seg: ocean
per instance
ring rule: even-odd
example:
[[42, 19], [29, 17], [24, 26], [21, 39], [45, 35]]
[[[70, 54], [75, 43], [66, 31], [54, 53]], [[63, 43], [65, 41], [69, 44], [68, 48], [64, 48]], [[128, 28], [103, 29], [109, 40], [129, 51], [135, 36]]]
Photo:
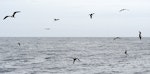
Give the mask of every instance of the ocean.
[[[0, 40], [0, 74], [150, 74], [150, 38], [146, 37], [141, 40], [135, 37], [122, 37], [119, 39], [113, 40], [113, 37], [1, 37]], [[80, 60], [76, 60], [73, 65], [73, 58], [77, 58]], [[127, 54], [125, 54], [125, 51], [127, 51]]]

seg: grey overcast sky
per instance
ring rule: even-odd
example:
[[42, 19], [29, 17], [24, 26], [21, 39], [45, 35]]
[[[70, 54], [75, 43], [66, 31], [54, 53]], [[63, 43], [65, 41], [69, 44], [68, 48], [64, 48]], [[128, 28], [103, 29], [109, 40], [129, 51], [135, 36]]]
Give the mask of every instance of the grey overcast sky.
[[[0, 24], [0, 37], [117, 37], [115, 36], [124, 37], [137, 37], [138, 35], [138, 31], [142, 32], [143, 37], [150, 37], [150, 0], [0, 0], [0, 19], [1, 17]], [[16, 18], [8, 18], [5, 20], [2, 19], [7, 15], [11, 15], [15, 11], [21, 11], [21, 13], [16, 14]], [[123, 8], [128, 9], [130, 10], [119, 13], [119, 10]], [[89, 14], [91, 13], [95, 13], [92, 20], [91, 18], [90, 20]], [[54, 18], [59, 18], [60, 20], [56, 22], [53, 21]], [[45, 30], [46, 28], [50, 28], [50, 30]]]

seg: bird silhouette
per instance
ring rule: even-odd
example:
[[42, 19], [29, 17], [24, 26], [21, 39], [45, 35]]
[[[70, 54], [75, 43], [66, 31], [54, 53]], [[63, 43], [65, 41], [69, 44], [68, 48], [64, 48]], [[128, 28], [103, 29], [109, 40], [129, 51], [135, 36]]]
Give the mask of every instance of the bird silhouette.
[[73, 64], [74, 64], [76, 60], [81, 61], [77, 58], [73, 58]]
[[119, 10], [119, 12], [126, 11], [124, 10], [129, 11], [129, 9], [128, 9], [123, 9]]
[[124, 53], [124, 54], [128, 55], [128, 51], [126, 49]]
[[61, 19], [59, 19], [54, 19], [54, 21], [57, 21]]
[[116, 37], [112, 40], [120, 39], [120, 37]]
[[2, 19], [4, 20], [9, 17], [14, 18], [15, 18], [16, 13], [19, 13], [21, 11], [16, 11], [12, 14], [14, 15], [8, 16], [6, 16]]
[[93, 13], [89, 14], [91, 19], [94, 17], [92, 16], [96, 13]]
[[20, 45], [22, 44], [18, 42], [19, 47]]
[[126, 49], [124, 53], [127, 55], [128, 55], [127, 51]]
[[141, 32], [140, 30], [139, 32], [139, 39], [141, 40], [142, 39]]

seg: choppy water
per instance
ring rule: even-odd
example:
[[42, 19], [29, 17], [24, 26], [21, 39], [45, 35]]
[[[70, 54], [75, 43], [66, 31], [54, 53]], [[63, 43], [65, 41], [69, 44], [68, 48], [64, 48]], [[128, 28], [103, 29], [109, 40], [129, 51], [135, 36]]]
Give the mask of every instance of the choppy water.
[[[141, 41], [137, 38], [122, 38], [117, 40], [113, 40], [113, 38], [0, 38], [0, 74], [150, 74], [150, 38], [145, 38]], [[76, 57], [80, 59], [80, 61], [76, 61], [74, 65], [72, 57]], [[126, 50], [128, 51], [128, 55], [125, 55], [124, 52]], [[20, 42], [21, 44], [20, 46], [16, 43]]]

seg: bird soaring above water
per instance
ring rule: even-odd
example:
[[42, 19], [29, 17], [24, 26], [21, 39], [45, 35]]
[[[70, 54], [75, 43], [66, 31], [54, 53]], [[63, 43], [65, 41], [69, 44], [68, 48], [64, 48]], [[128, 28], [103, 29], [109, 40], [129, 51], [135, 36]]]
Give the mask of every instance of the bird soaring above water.
[[96, 13], [93, 13], [89, 14], [91, 19], [94, 17], [92, 16]]
[[129, 11], [129, 9], [128, 9], [123, 9], [119, 10], [119, 12], [126, 11], [124, 10]]
[[15, 11], [12, 16], [6, 16], [2, 19], [4, 20], [9, 17], [15, 18], [16, 13], [20, 13], [20, 11]]
[[59, 19], [54, 19], [54, 21], [57, 21], [61, 19]]
[[141, 40], [142, 39], [141, 32], [140, 30], [139, 32], [139, 39]]

